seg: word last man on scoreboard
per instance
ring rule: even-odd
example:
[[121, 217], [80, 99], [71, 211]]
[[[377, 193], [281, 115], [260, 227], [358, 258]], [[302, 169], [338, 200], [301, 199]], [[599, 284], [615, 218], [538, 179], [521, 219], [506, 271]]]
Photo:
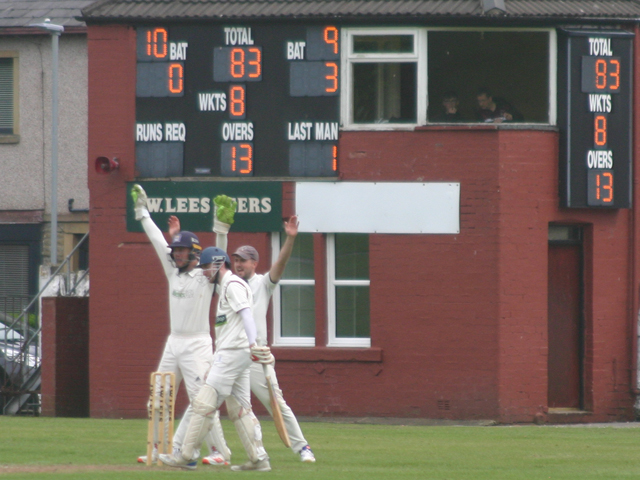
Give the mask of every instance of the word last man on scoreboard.
[[340, 71], [340, 30], [334, 26], [262, 25], [225, 26], [169, 25], [137, 27], [136, 150], [136, 168], [139, 177], [206, 176], [249, 177], [331, 177], [338, 175], [338, 158]]

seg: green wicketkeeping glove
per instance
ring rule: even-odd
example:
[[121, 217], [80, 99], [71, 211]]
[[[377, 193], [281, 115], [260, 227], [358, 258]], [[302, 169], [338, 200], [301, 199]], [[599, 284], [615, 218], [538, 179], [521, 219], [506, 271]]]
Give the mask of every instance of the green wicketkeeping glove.
[[231, 225], [234, 221], [234, 217], [237, 205], [237, 203], [231, 198], [225, 195], [218, 195], [213, 199], [214, 203], [214, 226], [213, 231], [217, 234], [227, 234]]
[[135, 220], [141, 220], [143, 217], [148, 216], [147, 203], [148, 198], [146, 193], [142, 187], [138, 184], [135, 184], [132, 188], [131, 192], [131, 196], [134, 202], [135, 216]]

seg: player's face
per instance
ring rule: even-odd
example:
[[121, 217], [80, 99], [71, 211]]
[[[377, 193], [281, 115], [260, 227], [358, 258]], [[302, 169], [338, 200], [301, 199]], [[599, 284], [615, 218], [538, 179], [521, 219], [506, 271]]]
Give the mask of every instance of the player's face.
[[189, 255], [191, 249], [187, 247], [174, 247], [172, 250], [172, 256], [175, 263], [178, 268], [182, 268], [186, 267], [189, 263]]
[[248, 259], [244, 259], [237, 255], [233, 255], [234, 266], [234, 270], [235, 274], [241, 278], [246, 281], [254, 275], [257, 264], [256, 260]]
[[215, 276], [221, 268], [222, 264], [223, 263], [210, 263], [201, 266], [204, 276], [212, 282], [215, 277]]
[[482, 94], [477, 96], [477, 98], [478, 104], [481, 109], [489, 109], [492, 103], [492, 97], [488, 97], [486, 94]]

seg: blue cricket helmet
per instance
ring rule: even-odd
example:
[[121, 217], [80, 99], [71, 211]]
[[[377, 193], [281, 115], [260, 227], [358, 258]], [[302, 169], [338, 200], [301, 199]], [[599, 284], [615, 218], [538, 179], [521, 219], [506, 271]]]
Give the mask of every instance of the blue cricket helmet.
[[231, 268], [231, 263], [230, 258], [227, 253], [223, 250], [217, 247], [206, 247], [202, 252], [200, 258], [199, 267], [211, 263], [218, 263], [224, 261], [227, 268]]

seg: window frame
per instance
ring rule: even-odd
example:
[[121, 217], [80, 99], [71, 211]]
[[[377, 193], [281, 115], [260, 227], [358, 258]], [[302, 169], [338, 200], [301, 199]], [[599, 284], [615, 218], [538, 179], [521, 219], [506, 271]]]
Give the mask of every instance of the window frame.
[[[400, 28], [396, 27], [359, 27], [357, 28], [343, 28], [341, 32], [343, 49], [341, 60], [342, 77], [340, 105], [341, 121], [344, 129], [351, 130], [411, 130], [418, 126], [426, 123], [427, 115], [427, 97], [420, 92], [427, 92], [427, 79], [426, 58], [427, 52], [426, 35], [427, 29], [415, 27]], [[415, 63], [417, 75], [416, 84], [417, 88], [416, 123], [388, 123], [378, 124], [353, 122], [353, 70], [352, 65], [356, 63]], [[353, 53], [354, 37], [363, 35], [371, 36], [414, 35], [414, 53]]]
[[335, 263], [336, 259], [335, 240], [335, 234], [326, 234], [327, 278], [326, 290], [327, 304], [327, 347], [346, 347], [367, 348], [371, 348], [371, 338], [357, 338], [353, 337], [349, 338], [341, 337], [336, 337], [336, 287], [343, 286], [367, 286], [370, 290], [370, 278], [367, 280], [336, 280], [336, 274]]
[[[440, 124], [436, 122], [428, 122], [427, 115], [429, 103], [428, 92], [428, 36], [430, 31], [474, 31], [497, 32], [546, 32], [548, 36], [548, 123], [518, 122], [517, 126], [532, 125], [557, 126], [557, 30], [551, 27], [524, 28], [478, 27], [364, 27], [348, 28], [341, 28], [342, 55], [341, 60], [342, 71], [340, 109], [341, 123], [343, 130], [412, 130], [416, 127]], [[399, 123], [353, 123], [353, 78], [352, 63], [379, 62], [395, 63], [411, 59], [417, 63], [417, 124]], [[395, 35], [414, 34], [415, 54], [389, 53], [353, 53], [353, 37], [359, 35]], [[478, 122], [465, 122], [464, 125], [478, 125]], [[509, 127], [514, 124], [505, 124], [500, 127]]]
[[13, 73], [13, 108], [12, 129], [12, 133], [0, 133], [0, 144], [5, 143], [18, 143], [20, 139], [19, 134], [20, 133], [19, 128], [20, 123], [19, 112], [19, 52], [11, 50], [0, 50], [0, 58], [10, 58], [14, 61], [12, 63]]
[[[315, 279], [295, 280], [285, 279], [281, 278], [277, 284], [272, 296], [273, 328], [273, 338], [272, 345], [278, 347], [282, 346], [309, 347], [316, 347], [316, 341], [315, 335], [312, 337], [298, 337], [282, 336], [282, 315], [281, 286], [293, 285], [296, 286], [313, 286], [315, 292]], [[281, 246], [280, 241], [280, 232], [272, 232], [271, 239], [271, 244], [272, 258], [277, 258], [279, 254]]]

